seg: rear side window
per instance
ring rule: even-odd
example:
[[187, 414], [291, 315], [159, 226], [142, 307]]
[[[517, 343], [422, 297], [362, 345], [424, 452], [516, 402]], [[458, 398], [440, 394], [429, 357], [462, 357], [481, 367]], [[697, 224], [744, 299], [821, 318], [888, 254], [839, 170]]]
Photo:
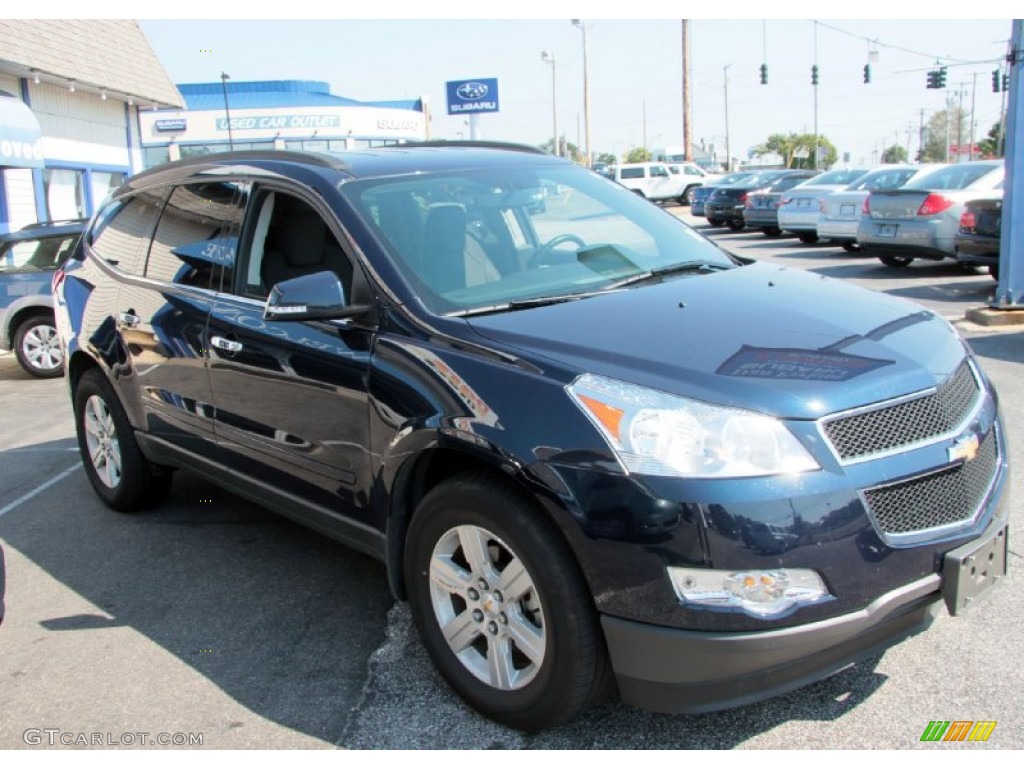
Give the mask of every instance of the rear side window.
[[134, 275], [143, 275], [147, 248], [166, 189], [144, 191], [129, 198], [123, 198], [110, 202], [101, 212], [87, 237], [87, 241], [96, 255], [123, 272]]
[[28, 271], [53, 269], [65, 259], [77, 240], [73, 234], [60, 237], [51, 237], [14, 243], [7, 251], [0, 248], [0, 271], [10, 268]]
[[778, 178], [767, 186], [770, 191], [780, 192], [788, 190], [806, 180], [806, 177], [794, 176]]
[[622, 168], [620, 172], [620, 178], [627, 179], [645, 178], [645, 168], [641, 167], [639, 168]]
[[177, 187], [165, 204], [151, 247], [145, 273], [151, 279], [204, 288], [219, 289], [223, 268], [231, 270], [235, 258], [236, 244], [230, 233], [236, 232], [241, 216], [235, 185], [218, 182], [207, 182]]

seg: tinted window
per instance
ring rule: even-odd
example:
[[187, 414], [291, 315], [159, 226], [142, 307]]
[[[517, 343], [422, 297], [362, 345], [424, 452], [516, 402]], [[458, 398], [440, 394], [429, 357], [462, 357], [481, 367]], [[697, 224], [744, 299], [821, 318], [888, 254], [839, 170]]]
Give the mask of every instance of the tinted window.
[[51, 237], [14, 243], [7, 247], [0, 247], [0, 272], [9, 269], [16, 269], [27, 271], [53, 269], [66, 258], [76, 241], [78, 236], [68, 235], [61, 237]]
[[916, 169], [880, 169], [867, 174], [846, 188], [852, 191], [858, 191], [882, 189], [892, 189], [900, 187], [915, 174]]
[[790, 189], [806, 180], [805, 177], [796, 176], [778, 178], [768, 185], [768, 189], [771, 191], [780, 192]]
[[148, 243], [166, 189], [144, 191], [130, 198], [124, 198], [107, 204], [98, 217], [87, 239], [96, 254], [119, 269], [130, 274], [142, 275]]
[[235, 185], [216, 182], [180, 186], [174, 190], [164, 207], [153, 239], [146, 268], [146, 276], [158, 280], [205, 288], [220, 289], [220, 267], [232, 268], [237, 244], [230, 236], [241, 218]]
[[807, 181], [807, 186], [818, 185], [849, 185], [860, 178], [868, 172], [864, 169], [840, 169], [821, 174]]
[[645, 168], [641, 167], [639, 168], [622, 168], [620, 172], [620, 178], [626, 179], [645, 178]]

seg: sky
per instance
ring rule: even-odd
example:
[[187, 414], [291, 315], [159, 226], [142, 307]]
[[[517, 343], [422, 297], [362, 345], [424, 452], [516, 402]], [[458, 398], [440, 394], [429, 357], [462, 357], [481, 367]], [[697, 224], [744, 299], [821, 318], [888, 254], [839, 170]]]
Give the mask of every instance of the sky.
[[[991, 88], [991, 72], [1004, 59], [1011, 30], [1011, 20], [750, 19], [692, 19], [690, 25], [693, 138], [696, 144], [714, 142], [724, 151], [727, 129], [732, 156], [743, 159], [772, 133], [812, 132], [816, 118], [810, 66], [819, 65], [817, 120], [820, 132], [854, 163], [873, 162], [885, 148], [897, 143], [916, 153], [921, 120], [944, 108], [947, 92], [926, 89], [926, 72], [940, 61], [948, 65], [948, 94], [969, 113], [973, 102], [977, 140], [999, 119], [1001, 99]], [[332, 93], [364, 101], [428, 97], [432, 111], [431, 138], [469, 138], [466, 118], [446, 115], [445, 81], [497, 77], [501, 112], [479, 117], [482, 138], [540, 145], [552, 136], [552, 69], [541, 57], [542, 50], [554, 55], [559, 130], [570, 142], [584, 144], [583, 34], [568, 18], [500, 19], [461, 18], [484, 12], [480, 4], [442, 4], [430, 10], [443, 18], [420, 20], [330, 19], [207, 20], [185, 17], [202, 14], [206, 5], [184, 2], [175, 6], [182, 19], [140, 19], [140, 24], [174, 83], [213, 82], [225, 71], [233, 80], [306, 79], [328, 81]], [[586, 19], [591, 99], [591, 149], [620, 155], [636, 145], [651, 148], [682, 146], [682, 52], [680, 19], [638, 18], [634, 19]], [[515, 11], [540, 16], [595, 9], [559, 3], [516, 3]], [[639, 15], [663, 15], [682, 10], [681, 3], [630, 7]], [[863, 66], [877, 50], [870, 84], [863, 84]], [[883, 3], [861, 3], [857, 9], [882, 15]], [[768, 85], [759, 84], [760, 64], [768, 67]], [[124, 15], [140, 11], [139, 5], [125, 5]], [[731, 6], [742, 16], [746, 4]], [[726, 78], [728, 82], [728, 126], [726, 120]], [[116, 16], [116, 3], [103, 12]], [[752, 6], [762, 11], [775, 3]]]

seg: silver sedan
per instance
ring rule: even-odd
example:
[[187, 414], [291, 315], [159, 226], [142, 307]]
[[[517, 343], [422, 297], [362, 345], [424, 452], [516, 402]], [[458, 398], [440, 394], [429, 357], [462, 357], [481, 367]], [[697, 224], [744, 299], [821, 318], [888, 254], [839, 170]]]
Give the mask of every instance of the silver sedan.
[[956, 257], [954, 240], [966, 202], [979, 196], [979, 192], [986, 192], [1002, 188], [1004, 176], [1004, 160], [970, 161], [944, 167], [917, 178], [898, 189], [875, 190], [868, 197], [857, 229], [857, 240], [863, 249], [890, 267], [906, 267], [916, 258], [936, 260]]

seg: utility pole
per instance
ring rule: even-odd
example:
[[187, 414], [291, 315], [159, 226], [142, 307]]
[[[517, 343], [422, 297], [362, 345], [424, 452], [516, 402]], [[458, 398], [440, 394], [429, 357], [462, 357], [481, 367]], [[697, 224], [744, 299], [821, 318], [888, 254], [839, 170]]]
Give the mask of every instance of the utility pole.
[[957, 91], [958, 99], [958, 111], [957, 116], [958, 120], [957, 131], [957, 140], [958, 148], [957, 155], [958, 162], [962, 155], [963, 137], [963, 111], [962, 106], [964, 91], [962, 87], [966, 83], [961, 83], [961, 88]]
[[950, 160], [949, 142], [950, 138], [950, 109], [951, 99], [947, 90], [946, 97], [945, 122], [945, 162], [949, 164]]
[[973, 73], [972, 95], [971, 100], [970, 125], [970, 136], [969, 159], [973, 161], [974, 157], [975, 131], [975, 104], [977, 73]]
[[922, 107], [920, 110], [919, 145], [919, 155], [917, 159], [918, 162], [924, 162], [925, 133], [924, 122], [924, 110]]
[[690, 68], [690, 51], [689, 20], [683, 19], [682, 24], [682, 55], [683, 67], [682, 71], [683, 123], [683, 140], [685, 160], [692, 161], [691, 151], [692, 141], [692, 112], [690, 82], [689, 74]]
[[725, 113], [725, 128], [726, 150], [726, 173], [731, 172], [731, 153], [729, 128], [728, 107], [728, 70], [731, 65], [723, 65], [724, 89]]
[[[813, 84], [814, 118], [813, 164], [814, 170], [818, 170], [818, 106], [818, 87], [817, 78], [816, 76]], [[818, 23], [815, 19], [814, 24], [814, 64], [815, 72], [817, 72], [817, 58], [818, 54], [817, 47], [817, 31]]]
[[591, 150], [590, 93], [589, 66], [588, 47], [586, 21], [581, 19], [573, 19], [572, 23], [581, 29], [583, 45], [584, 87], [584, 121], [585, 143], [585, 167], [590, 168], [592, 164]]
[[647, 151], [647, 131], [646, 108], [646, 103], [645, 99], [642, 103], [642, 127], [643, 143], [643, 147], [645, 154]]

